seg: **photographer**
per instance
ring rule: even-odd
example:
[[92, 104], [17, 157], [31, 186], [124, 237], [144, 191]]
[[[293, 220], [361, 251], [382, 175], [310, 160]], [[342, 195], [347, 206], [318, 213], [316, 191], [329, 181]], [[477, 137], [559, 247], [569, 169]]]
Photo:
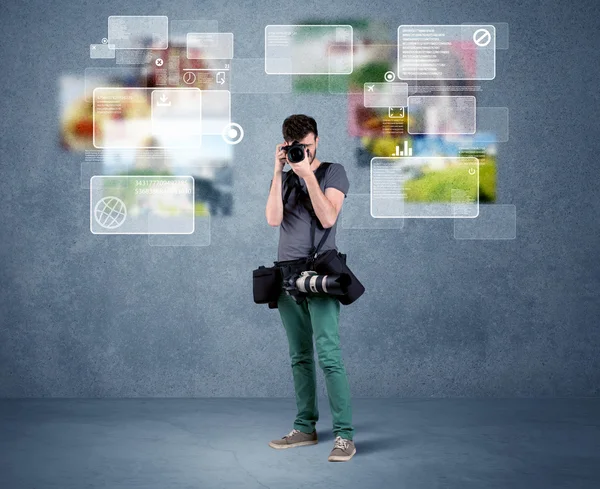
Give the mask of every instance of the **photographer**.
[[[297, 409], [297, 415], [291, 432], [282, 438], [268, 443], [272, 448], [281, 449], [316, 444], [318, 440], [315, 427], [319, 417], [316, 390], [316, 375], [313, 348], [314, 333], [319, 365], [324, 374], [333, 422], [334, 446], [329, 456], [328, 461], [348, 461], [356, 452], [353, 435], [350, 389], [340, 349], [339, 326], [340, 303], [335, 296], [324, 294], [310, 294], [300, 304], [282, 290], [276, 303], [288, 338]], [[270, 226], [280, 226], [277, 264], [297, 265], [300, 270], [314, 245], [311, 241], [312, 217], [305, 205], [307, 196], [319, 222], [314, 231], [314, 241], [319, 242], [327, 230], [330, 230], [321, 247], [320, 252], [336, 249], [335, 236], [337, 221], [349, 184], [344, 167], [337, 163], [326, 164], [323, 171], [316, 172], [322, 163], [316, 156], [319, 141], [316, 120], [305, 115], [293, 115], [285, 119], [282, 128], [284, 143], [276, 146], [274, 174], [266, 207], [266, 218]], [[303, 144], [304, 158], [298, 151], [297, 143]], [[283, 172], [286, 163], [290, 164], [291, 170]], [[284, 207], [284, 196], [287, 192], [289, 198]]]

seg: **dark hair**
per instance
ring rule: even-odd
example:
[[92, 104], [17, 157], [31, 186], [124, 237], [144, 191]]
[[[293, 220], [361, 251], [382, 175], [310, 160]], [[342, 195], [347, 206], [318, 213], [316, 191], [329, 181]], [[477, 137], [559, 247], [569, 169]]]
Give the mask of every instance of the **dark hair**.
[[316, 139], [318, 135], [317, 124], [314, 118], [301, 114], [295, 114], [286, 118], [283, 123], [282, 128], [283, 137], [287, 141], [299, 141], [306, 137], [310, 132], [314, 133]]

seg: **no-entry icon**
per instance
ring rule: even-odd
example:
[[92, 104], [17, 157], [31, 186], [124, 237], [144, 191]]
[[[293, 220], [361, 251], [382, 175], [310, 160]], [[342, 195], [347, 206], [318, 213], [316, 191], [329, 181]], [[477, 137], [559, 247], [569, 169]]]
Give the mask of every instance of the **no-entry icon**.
[[491, 33], [487, 29], [481, 28], [474, 32], [473, 36], [473, 40], [478, 47], [484, 47], [488, 45], [491, 41]]

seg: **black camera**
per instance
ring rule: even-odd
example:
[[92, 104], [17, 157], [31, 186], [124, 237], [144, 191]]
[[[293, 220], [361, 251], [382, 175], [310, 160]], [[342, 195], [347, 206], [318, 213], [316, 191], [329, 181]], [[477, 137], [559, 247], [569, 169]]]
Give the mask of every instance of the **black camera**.
[[285, 151], [287, 158], [288, 162], [293, 163], [298, 163], [304, 160], [305, 156], [305, 149], [307, 145], [299, 143], [295, 141], [290, 145], [285, 146], [281, 147], [281, 150]]

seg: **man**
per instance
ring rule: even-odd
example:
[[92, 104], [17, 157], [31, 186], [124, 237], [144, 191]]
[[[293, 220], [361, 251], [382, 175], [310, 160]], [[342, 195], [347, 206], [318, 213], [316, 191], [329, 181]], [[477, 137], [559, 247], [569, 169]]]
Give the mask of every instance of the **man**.
[[[315, 426], [319, 418], [316, 390], [316, 375], [313, 350], [313, 332], [315, 339], [319, 364], [324, 373], [331, 412], [333, 420], [334, 446], [328, 461], [349, 461], [356, 452], [353, 437], [352, 415], [349, 384], [340, 351], [339, 324], [340, 302], [333, 296], [322, 294], [309, 294], [300, 304], [282, 290], [277, 305], [287, 335], [296, 397], [297, 414], [292, 431], [282, 438], [268, 443], [272, 448], [283, 449], [316, 444], [318, 440]], [[329, 227], [330, 231], [319, 252], [337, 248], [335, 242], [337, 219], [349, 187], [349, 183], [343, 165], [336, 163], [330, 164], [320, 182], [316, 179], [315, 172], [322, 163], [316, 156], [319, 141], [316, 120], [305, 115], [292, 115], [283, 122], [282, 130], [285, 143], [276, 146], [274, 174], [266, 207], [266, 218], [270, 226], [281, 226], [278, 250], [278, 262], [298, 260], [307, 257], [313, 244], [311, 240], [311, 215], [302, 203], [300, 192], [296, 189], [292, 191], [284, 208], [283, 197], [288, 185], [282, 185], [283, 178], [288, 172], [282, 172], [287, 162], [298, 179], [303, 191], [307, 194], [320, 224], [315, 230], [315, 247]], [[306, 145], [304, 158], [300, 163], [289, 163], [285, 151], [280, 148], [295, 141]]]

